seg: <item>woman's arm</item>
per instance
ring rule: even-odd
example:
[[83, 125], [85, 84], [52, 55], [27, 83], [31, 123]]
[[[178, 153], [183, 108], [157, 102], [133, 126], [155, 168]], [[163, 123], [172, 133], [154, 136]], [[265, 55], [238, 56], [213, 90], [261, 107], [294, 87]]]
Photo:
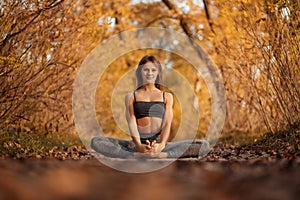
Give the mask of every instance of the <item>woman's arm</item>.
[[151, 145], [152, 147], [151, 151], [154, 152], [161, 152], [165, 147], [166, 143], [168, 140], [170, 133], [171, 125], [173, 118], [173, 95], [170, 93], [166, 92], [165, 94], [166, 100], [166, 109], [164, 118], [163, 125], [161, 132], [161, 138], [160, 143], [155, 143], [155, 142]]
[[133, 104], [134, 102], [132, 93], [128, 93], [125, 97], [126, 116], [126, 118], [131, 136], [139, 152], [143, 153], [150, 152], [151, 146], [149, 141], [146, 145], [141, 143], [139, 134], [136, 121], [136, 118], [134, 114], [134, 109]]

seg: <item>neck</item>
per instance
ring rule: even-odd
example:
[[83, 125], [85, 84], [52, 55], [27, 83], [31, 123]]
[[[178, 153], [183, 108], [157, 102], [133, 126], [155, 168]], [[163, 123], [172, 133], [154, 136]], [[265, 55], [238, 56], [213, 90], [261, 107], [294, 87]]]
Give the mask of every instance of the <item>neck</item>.
[[146, 91], [152, 91], [157, 90], [157, 87], [156, 89], [155, 84], [151, 83], [147, 84], [146, 84], [142, 86], [142, 89]]

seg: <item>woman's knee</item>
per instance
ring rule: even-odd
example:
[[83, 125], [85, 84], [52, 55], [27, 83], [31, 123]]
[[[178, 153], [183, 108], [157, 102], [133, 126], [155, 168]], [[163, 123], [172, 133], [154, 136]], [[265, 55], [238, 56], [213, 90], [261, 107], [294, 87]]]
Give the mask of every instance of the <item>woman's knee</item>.
[[208, 141], [204, 140], [201, 140], [197, 139], [193, 141], [193, 143], [197, 143], [202, 145], [206, 147], [209, 147], [210, 145]]
[[107, 138], [103, 136], [96, 136], [95, 138], [94, 136], [91, 140], [91, 148], [95, 149], [96, 146], [99, 146], [100, 143], [108, 140], [107, 139]]

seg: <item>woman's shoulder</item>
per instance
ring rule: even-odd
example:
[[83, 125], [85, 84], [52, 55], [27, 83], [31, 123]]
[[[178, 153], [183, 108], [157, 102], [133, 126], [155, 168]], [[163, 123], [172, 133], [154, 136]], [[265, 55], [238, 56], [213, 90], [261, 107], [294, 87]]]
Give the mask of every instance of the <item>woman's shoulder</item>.
[[131, 92], [127, 92], [125, 95], [125, 102], [129, 102], [129, 101], [133, 100], [134, 92], [135, 91], [129, 91]]
[[173, 97], [172, 93], [164, 91], [164, 95], [166, 102], [173, 102]]
[[165, 91], [164, 92], [163, 90], [165, 97], [169, 98], [173, 98], [173, 97], [172, 93]]
[[125, 97], [129, 97], [133, 96], [134, 91], [130, 91], [126, 93], [125, 92]]

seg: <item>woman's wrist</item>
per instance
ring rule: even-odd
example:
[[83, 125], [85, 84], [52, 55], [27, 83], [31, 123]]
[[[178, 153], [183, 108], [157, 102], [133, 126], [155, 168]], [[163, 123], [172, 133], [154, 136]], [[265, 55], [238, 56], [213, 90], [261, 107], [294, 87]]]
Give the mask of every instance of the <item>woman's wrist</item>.
[[164, 147], [166, 146], [166, 142], [162, 141], [159, 143], [159, 144]]
[[161, 142], [163, 143], [160, 143], [161, 148], [159, 149], [162, 150], [165, 148], [166, 144], [167, 143]]
[[142, 144], [139, 142], [134, 142], [137, 149], [140, 150], [142, 148]]
[[147, 152], [146, 151], [146, 149], [145, 145], [139, 142], [138, 141], [135, 145], [138, 151], [138, 152], [143, 153]]

